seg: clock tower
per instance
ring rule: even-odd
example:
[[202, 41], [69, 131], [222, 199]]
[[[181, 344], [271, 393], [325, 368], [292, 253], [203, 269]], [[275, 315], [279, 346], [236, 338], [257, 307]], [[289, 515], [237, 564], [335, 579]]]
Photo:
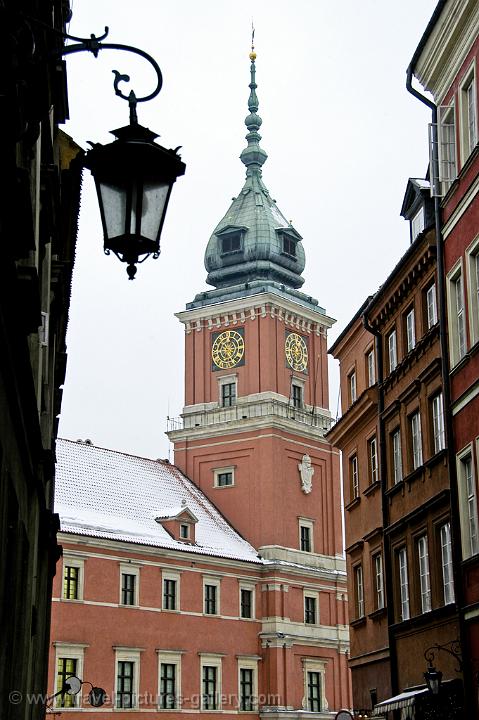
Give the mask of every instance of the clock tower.
[[246, 167], [246, 181], [208, 241], [205, 256], [207, 283], [215, 289], [200, 293], [177, 316], [185, 328], [185, 404], [180, 421], [171, 421], [168, 436], [174, 444], [175, 463], [212, 500], [230, 522], [266, 558], [320, 562], [321, 557], [331, 563], [342, 554], [342, 529], [338, 453], [324, 437], [332, 422], [328, 408], [327, 331], [334, 322], [314, 298], [301, 292], [305, 257], [301, 235], [282, 214], [262, 180], [262, 167], [268, 156], [260, 145], [258, 105], [255, 75], [255, 54], [252, 50], [250, 91], [246, 121], [248, 145], [239, 156]]

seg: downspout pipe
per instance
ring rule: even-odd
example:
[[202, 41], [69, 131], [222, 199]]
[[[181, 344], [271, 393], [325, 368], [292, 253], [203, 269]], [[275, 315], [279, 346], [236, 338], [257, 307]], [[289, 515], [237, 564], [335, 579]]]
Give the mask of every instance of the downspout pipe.
[[[461, 566], [462, 560], [460, 519], [457, 480], [451, 400], [449, 354], [447, 328], [444, 246], [442, 231], [442, 219], [440, 189], [434, 185], [439, 182], [438, 131], [438, 109], [436, 105], [412, 86], [412, 81], [415, 63], [414, 58], [407, 70], [406, 88], [417, 99], [432, 110], [432, 146], [430, 175], [432, 179], [431, 186], [434, 192], [434, 207], [436, 250], [439, 326], [441, 359], [441, 365], [446, 441], [450, 487], [450, 497], [451, 505], [450, 520], [452, 531], [452, 542], [455, 600], [458, 613], [460, 639], [463, 660], [469, 656], [469, 647], [463, 614], [464, 596]], [[467, 710], [468, 698], [472, 698], [473, 685], [468, 663], [464, 663], [463, 679]]]
[[[377, 364], [378, 408], [379, 463], [382, 509], [382, 523], [383, 529], [389, 526], [389, 507], [386, 492], [388, 488], [387, 483], [387, 456], [385, 424], [383, 415], [384, 411], [384, 375], [382, 334], [371, 325], [368, 316], [369, 304], [362, 315], [363, 327], [375, 337], [375, 349]], [[398, 686], [397, 657], [396, 643], [391, 628], [395, 621], [394, 611], [393, 564], [389, 562], [391, 554], [389, 537], [388, 533], [383, 533], [384, 560], [383, 567], [386, 595], [386, 605], [388, 624], [388, 637], [391, 687], [392, 694], [396, 695], [401, 690]]]

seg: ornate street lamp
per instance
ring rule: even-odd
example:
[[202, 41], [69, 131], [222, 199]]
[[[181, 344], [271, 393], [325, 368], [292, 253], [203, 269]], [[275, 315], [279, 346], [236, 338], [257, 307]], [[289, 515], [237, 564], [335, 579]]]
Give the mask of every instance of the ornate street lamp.
[[433, 696], [437, 696], [439, 694], [443, 675], [441, 671], [436, 670], [436, 669], [433, 665], [429, 664], [427, 670], [424, 674], [425, 681], [429, 691]]
[[151, 255], [156, 259], [160, 252], [160, 237], [173, 184], [185, 171], [185, 166], [178, 154], [179, 147], [174, 150], [167, 149], [153, 141], [159, 136], [138, 123], [136, 108], [138, 102], [150, 101], [160, 92], [162, 85], [161, 71], [155, 60], [142, 50], [125, 45], [102, 42], [109, 33], [105, 27], [105, 34], [98, 38], [93, 35], [87, 39], [64, 35], [79, 42], [61, 49], [62, 56], [87, 50], [97, 57], [100, 50], [107, 49], [125, 50], [139, 55], [148, 60], [157, 73], [157, 86], [153, 92], [146, 96], [138, 98], [132, 90], [127, 96], [119, 88], [119, 82], [129, 81], [129, 76], [121, 74], [115, 70], [114, 90], [117, 95], [128, 102], [130, 107], [130, 124], [111, 132], [117, 139], [108, 145], [90, 143], [93, 148], [85, 154], [84, 165], [91, 170], [96, 185], [104, 236], [104, 250], [107, 255], [112, 251], [122, 262], [126, 262], [129, 279], [134, 279], [137, 270], [136, 265]]
[[434, 663], [436, 652], [443, 651], [454, 657], [457, 662], [456, 672], [462, 672], [462, 664], [461, 647], [458, 640], [454, 640], [443, 644], [436, 644], [431, 646], [424, 651], [424, 657], [429, 666], [424, 674], [425, 681], [428, 689], [431, 694], [436, 697], [440, 694], [443, 673], [435, 668]]

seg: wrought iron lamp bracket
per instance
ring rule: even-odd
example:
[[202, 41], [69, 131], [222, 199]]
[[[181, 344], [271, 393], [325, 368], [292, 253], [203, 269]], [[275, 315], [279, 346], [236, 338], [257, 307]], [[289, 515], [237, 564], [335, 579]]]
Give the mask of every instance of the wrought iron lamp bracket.
[[458, 640], [450, 641], [442, 645], [436, 644], [431, 646], [424, 651], [424, 657], [429, 667], [433, 667], [435, 658], [437, 652], [444, 651], [454, 657], [457, 662], [458, 666], [455, 671], [459, 673], [463, 671], [463, 663], [461, 653], [461, 646]]

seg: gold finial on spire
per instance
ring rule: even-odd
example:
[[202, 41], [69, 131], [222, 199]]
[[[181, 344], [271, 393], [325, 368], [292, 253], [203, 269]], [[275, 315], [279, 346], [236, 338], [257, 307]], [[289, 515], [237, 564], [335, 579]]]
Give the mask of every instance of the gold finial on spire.
[[252, 20], [252, 35], [251, 48], [251, 52], [249, 56], [250, 60], [254, 61], [256, 58], [256, 54], [254, 48], [254, 34], [255, 32], [253, 22]]

